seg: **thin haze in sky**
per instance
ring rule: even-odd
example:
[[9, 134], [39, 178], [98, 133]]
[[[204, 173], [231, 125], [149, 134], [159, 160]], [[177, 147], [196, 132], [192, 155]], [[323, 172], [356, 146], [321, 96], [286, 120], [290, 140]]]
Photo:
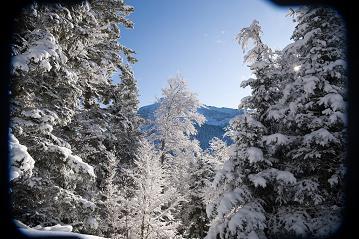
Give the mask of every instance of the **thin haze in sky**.
[[274, 49], [280, 49], [290, 43], [290, 37], [295, 25], [291, 18], [286, 16], [289, 8], [280, 8], [267, 1], [261, 0], [137, 0], [127, 0], [128, 4], [135, 7], [135, 12], [129, 17], [134, 23], [134, 29], [128, 30], [122, 29], [121, 36], [121, 42], [126, 46], [135, 50], [138, 61], [133, 67], [138, 84], [140, 97], [140, 106], [151, 104], [161, 95], [161, 89], [166, 86], [168, 78], [180, 73], [187, 81], [191, 90], [197, 93], [200, 100], [203, 104], [223, 107], [237, 108], [240, 101], [243, 97], [250, 94], [250, 88], [242, 89], [239, 84], [250, 76], [250, 71], [243, 61], [243, 52], [235, 38], [241, 29], [250, 25], [254, 19], [258, 20], [262, 27], [263, 33], [263, 41]]

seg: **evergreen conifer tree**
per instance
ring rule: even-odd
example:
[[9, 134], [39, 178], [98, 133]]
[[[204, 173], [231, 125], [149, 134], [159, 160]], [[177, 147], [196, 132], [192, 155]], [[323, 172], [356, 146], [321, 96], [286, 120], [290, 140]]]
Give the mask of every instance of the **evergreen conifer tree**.
[[284, 93], [274, 110], [269, 114], [269, 118], [281, 124], [282, 132], [292, 136], [292, 141], [285, 150], [281, 150], [283, 156], [282, 165], [291, 170], [297, 179], [297, 183], [289, 190], [287, 201], [272, 218], [273, 233], [286, 236], [299, 236], [324, 237], [334, 232], [340, 224], [343, 204], [343, 188], [345, 144], [345, 84], [347, 77], [345, 67], [345, 42], [343, 21], [335, 10], [321, 7], [303, 7], [293, 12], [297, 23], [292, 38], [295, 41], [284, 49], [285, 58], [295, 59], [287, 62], [295, 63], [286, 65], [287, 71], [292, 70], [292, 77], [286, 78]]

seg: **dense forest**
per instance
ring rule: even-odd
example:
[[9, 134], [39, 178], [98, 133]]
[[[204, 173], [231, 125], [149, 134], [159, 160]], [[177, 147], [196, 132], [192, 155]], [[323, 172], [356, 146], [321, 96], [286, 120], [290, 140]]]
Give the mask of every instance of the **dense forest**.
[[[260, 239], [269, 238], [324, 238], [337, 230], [342, 220], [346, 141], [346, 76], [344, 24], [335, 10], [318, 7], [302, 7], [289, 10], [288, 21], [295, 21], [296, 26], [291, 38], [293, 42], [281, 50], [274, 50], [263, 41], [260, 23], [254, 20], [250, 26], [238, 30], [237, 41], [245, 53], [244, 61], [252, 72], [251, 78], [242, 82], [242, 87], [251, 87], [251, 95], [242, 99], [239, 106], [244, 112], [231, 120], [225, 134], [231, 141], [215, 137], [210, 140], [208, 148], [203, 150], [195, 136], [198, 128], [207, 120], [198, 110], [202, 105], [196, 93], [190, 90], [183, 76], [178, 74], [168, 80], [151, 120], [145, 120], [138, 115], [139, 94], [132, 66], [136, 63], [135, 51], [121, 44], [121, 29], [134, 27], [128, 16], [136, 9], [125, 4], [123, 0], [89, 0], [76, 5], [53, 4], [45, 5], [34, 3], [25, 9], [16, 19], [16, 30], [12, 40], [12, 63], [10, 87], [10, 110], [11, 205], [16, 222], [27, 230], [68, 231], [108, 238], [156, 239], [187, 238], [225, 239], [236, 238]], [[119, 81], [112, 80], [115, 72], [119, 73]]]

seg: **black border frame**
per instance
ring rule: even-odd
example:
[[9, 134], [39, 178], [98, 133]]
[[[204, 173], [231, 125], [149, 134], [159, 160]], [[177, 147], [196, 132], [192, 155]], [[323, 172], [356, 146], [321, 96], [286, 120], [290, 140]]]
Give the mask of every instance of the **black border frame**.
[[[359, 136], [358, 128], [359, 120], [358, 115], [355, 109], [358, 101], [359, 93], [357, 93], [358, 87], [358, 58], [359, 60], [358, 47], [359, 41], [357, 36], [358, 30], [356, 27], [355, 4], [348, 1], [342, 0], [269, 0], [274, 3], [282, 6], [319, 5], [325, 5], [335, 8], [343, 17], [346, 23], [347, 37], [347, 57], [349, 76], [348, 85], [348, 154], [346, 160], [349, 166], [345, 184], [346, 200], [346, 206], [344, 210], [344, 219], [342, 225], [338, 231], [327, 239], [355, 238], [355, 233], [358, 213], [358, 173], [359, 175], [357, 158], [359, 147], [356, 147], [356, 141]], [[30, 4], [35, 1], [27, 0], [11, 0], [2, 3], [0, 18], [0, 77], [0, 105], [1, 109], [0, 126], [0, 231], [1, 238], [48, 238], [46, 237], [28, 237], [22, 234], [16, 227], [13, 220], [10, 207], [9, 186], [8, 138], [9, 120], [9, 98], [8, 94], [9, 90], [10, 68], [10, 42], [12, 33], [14, 17], [18, 15], [21, 9], [25, 6]], [[54, 3], [58, 2], [72, 4], [80, 2], [82, 0], [39, 0], [36, 2], [47, 3]], [[55, 239], [60, 238], [78, 238], [67, 236], [56, 236], [51, 238]], [[140, 1], [150, 1], [148, 0], [137, 0]]]

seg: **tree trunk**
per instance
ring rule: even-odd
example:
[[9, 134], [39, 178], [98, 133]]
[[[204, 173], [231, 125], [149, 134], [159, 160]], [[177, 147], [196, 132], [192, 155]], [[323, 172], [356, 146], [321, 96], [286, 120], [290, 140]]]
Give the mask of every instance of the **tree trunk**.
[[164, 150], [165, 146], [165, 141], [163, 140], [161, 140], [161, 149], [160, 147], [161, 151], [161, 157], [160, 155], [161, 164], [163, 164], [165, 159], [165, 154]]

